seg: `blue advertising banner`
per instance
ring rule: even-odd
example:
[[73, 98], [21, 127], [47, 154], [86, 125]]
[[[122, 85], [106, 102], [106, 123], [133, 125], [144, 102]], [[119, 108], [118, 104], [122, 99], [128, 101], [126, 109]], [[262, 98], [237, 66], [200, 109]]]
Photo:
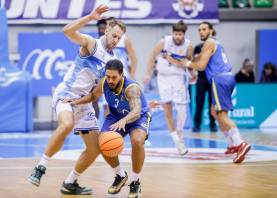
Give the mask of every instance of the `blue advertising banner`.
[[51, 95], [51, 91], [58, 83], [62, 81], [64, 75], [68, 69], [73, 63], [76, 56], [78, 52], [78, 46], [73, 43], [66, 38], [63, 33], [20, 33], [18, 47], [20, 55], [20, 61], [18, 65], [23, 71], [27, 71], [31, 74], [33, 79], [32, 84], [33, 92], [33, 96]]
[[267, 62], [271, 62], [277, 64], [277, 38], [277, 29], [273, 29], [271, 30], [257, 30], [257, 47], [256, 51], [257, 59], [258, 73], [258, 77], [260, 80], [263, 69], [265, 63]]
[[48, 1], [40, 0], [3, 0], [1, 6], [7, 9], [8, 22], [13, 24], [18, 23], [44, 23], [59, 24], [68, 23], [68, 21], [81, 17], [88, 14], [100, 4], [104, 4], [108, 5], [110, 9], [105, 16], [108, 17], [112, 16], [122, 20], [127, 23], [137, 24], [162, 23], [171, 23], [176, 22], [176, 20], [184, 19], [187, 23], [197, 23], [202, 20], [208, 20], [212, 22], [218, 22], [218, 0], [89, 0], [46, 0]]
[[[234, 110], [229, 112], [229, 116], [234, 120], [238, 127], [245, 128], [266, 128], [277, 127], [277, 84], [237, 84], [232, 94], [232, 102], [234, 106]], [[206, 97], [206, 101], [203, 112], [203, 117], [202, 128], [208, 128], [209, 124], [208, 103]], [[192, 92], [192, 113], [194, 116], [195, 110], [195, 93], [196, 91], [194, 86]]]

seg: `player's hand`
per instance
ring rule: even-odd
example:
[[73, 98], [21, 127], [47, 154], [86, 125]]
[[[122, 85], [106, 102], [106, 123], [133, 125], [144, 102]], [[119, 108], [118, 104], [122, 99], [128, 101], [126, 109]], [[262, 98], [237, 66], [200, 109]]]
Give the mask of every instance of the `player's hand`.
[[61, 100], [63, 103], [71, 103], [73, 100], [69, 98], [65, 98]]
[[189, 68], [189, 66], [191, 62], [191, 61], [186, 58], [186, 60], [185, 58], [182, 62], [182, 64], [185, 68]]
[[77, 99], [73, 99], [66, 98], [62, 99], [63, 104], [64, 103], [68, 103], [72, 105], [78, 105], [79, 104], [79, 100]]
[[150, 109], [152, 109], [160, 107], [160, 105], [161, 105], [159, 101], [153, 100], [154, 101], [149, 101], [149, 103], [148, 104]]
[[92, 20], [99, 20], [103, 18], [101, 15], [109, 10], [108, 6], [102, 4], [100, 5], [96, 8], [96, 9], [92, 11], [89, 15]]
[[110, 128], [112, 131], [116, 131], [119, 130], [117, 131], [123, 130], [125, 132], [126, 119], [123, 118], [121, 119], [117, 122], [110, 126]]

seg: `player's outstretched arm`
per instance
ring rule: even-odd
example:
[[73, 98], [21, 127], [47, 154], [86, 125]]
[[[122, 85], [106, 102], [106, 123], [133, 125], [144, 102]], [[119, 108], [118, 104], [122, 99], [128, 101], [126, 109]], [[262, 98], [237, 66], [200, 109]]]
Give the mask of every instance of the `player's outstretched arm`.
[[183, 61], [184, 66], [187, 67], [201, 71], [205, 70], [206, 67], [208, 63], [210, 58], [213, 54], [216, 49], [216, 45], [214, 41], [210, 39], [208, 39], [204, 44], [202, 49], [200, 55], [193, 59], [193, 61], [191, 61], [187, 60], [187, 59]]
[[96, 102], [100, 97], [103, 93], [102, 84], [104, 79], [101, 79], [99, 83], [97, 85], [91, 92], [91, 93], [76, 100], [70, 101], [71, 100], [67, 101], [64, 102], [68, 102], [73, 105], [85, 104], [87, 103]]
[[150, 81], [152, 73], [154, 69], [155, 61], [156, 58], [163, 49], [164, 47], [164, 41], [163, 39], [159, 41], [154, 48], [148, 60], [147, 69], [146, 74], [144, 76], [143, 83], [146, 84]]
[[125, 37], [125, 44], [128, 55], [128, 56], [130, 59], [130, 75], [131, 79], [135, 80], [135, 75], [136, 71], [137, 63], [138, 62], [136, 54], [131, 41], [129, 37]]
[[91, 53], [95, 46], [95, 40], [90, 36], [79, 32], [80, 29], [91, 21], [94, 20], [99, 20], [103, 17], [101, 15], [105, 12], [109, 11], [108, 10], [108, 7], [104, 5], [101, 5], [99, 6], [89, 14], [68, 24], [64, 27], [63, 31], [64, 33], [70, 40], [79, 45], [82, 47], [87, 48]]

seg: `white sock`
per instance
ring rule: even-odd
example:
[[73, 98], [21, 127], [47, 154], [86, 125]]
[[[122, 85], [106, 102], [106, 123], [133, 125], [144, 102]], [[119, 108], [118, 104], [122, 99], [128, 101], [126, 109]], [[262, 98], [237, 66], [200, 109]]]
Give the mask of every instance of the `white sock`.
[[120, 163], [117, 167], [113, 168], [113, 169], [116, 175], [117, 174], [121, 176], [119, 177], [125, 177], [126, 175], [124, 170], [120, 165]]
[[136, 173], [132, 171], [131, 178], [131, 183], [133, 181], [137, 181], [139, 178], [139, 173]]
[[41, 157], [39, 162], [37, 166], [40, 165], [44, 165], [42, 166], [47, 167], [48, 162], [50, 159], [50, 157], [49, 157], [44, 154], [43, 153], [42, 157]]
[[177, 114], [177, 120], [176, 127], [177, 131], [182, 131], [184, 130], [185, 122], [187, 117], [186, 106], [185, 104], [176, 104]]
[[170, 133], [174, 143], [175, 143], [177, 146], [180, 141], [180, 139], [176, 131]]
[[229, 135], [231, 138], [233, 142], [233, 145], [236, 146], [240, 145], [243, 141], [242, 141], [238, 128], [234, 127], [236, 128], [231, 128], [228, 133], [229, 133]]
[[225, 138], [226, 136], [228, 147], [233, 147], [233, 145], [234, 145], [231, 137], [228, 132], [228, 131], [224, 132], [223, 131]]
[[79, 173], [73, 169], [65, 180], [65, 183], [74, 183], [75, 179], [76, 181], [80, 175], [80, 173]]

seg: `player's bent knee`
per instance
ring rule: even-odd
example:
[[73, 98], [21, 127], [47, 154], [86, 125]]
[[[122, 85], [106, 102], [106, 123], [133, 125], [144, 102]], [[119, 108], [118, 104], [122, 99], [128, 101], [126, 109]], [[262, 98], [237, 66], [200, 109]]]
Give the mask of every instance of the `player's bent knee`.
[[69, 134], [73, 129], [74, 125], [70, 123], [62, 123], [64, 124], [60, 124], [58, 127], [58, 130], [61, 135], [65, 135], [65, 136]]

